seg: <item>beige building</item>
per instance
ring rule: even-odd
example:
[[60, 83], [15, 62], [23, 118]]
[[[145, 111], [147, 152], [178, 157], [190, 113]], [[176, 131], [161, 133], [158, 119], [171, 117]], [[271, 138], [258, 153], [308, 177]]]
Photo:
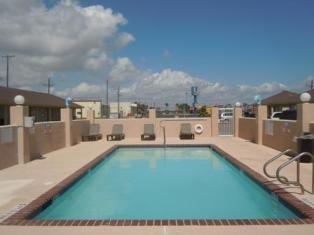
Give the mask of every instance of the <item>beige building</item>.
[[[136, 103], [128, 102], [120, 102], [119, 105], [120, 114], [120, 118], [124, 118], [134, 116], [134, 115], [136, 112], [137, 105]], [[110, 118], [117, 118], [118, 116], [118, 103], [116, 102], [111, 102], [109, 106], [110, 112]]]
[[81, 100], [75, 100], [73, 101], [74, 103], [79, 105], [83, 107], [82, 108], [76, 110], [76, 118], [86, 118], [87, 116], [87, 110], [92, 110], [95, 112], [95, 116], [96, 118], [100, 118], [103, 117], [104, 113], [104, 106], [101, 99], [89, 99], [83, 100], [83, 99]]

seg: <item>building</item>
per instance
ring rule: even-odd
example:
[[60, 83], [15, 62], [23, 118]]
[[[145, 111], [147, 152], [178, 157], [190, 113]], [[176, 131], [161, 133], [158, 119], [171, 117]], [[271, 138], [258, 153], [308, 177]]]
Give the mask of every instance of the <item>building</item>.
[[[120, 116], [120, 118], [132, 117], [135, 115], [137, 107], [137, 105], [136, 103], [128, 102], [119, 102]], [[110, 118], [118, 118], [118, 103], [116, 102], [111, 102], [109, 105], [110, 114]]]
[[[56, 121], [60, 121], [60, 109], [65, 107], [65, 99], [61, 98], [54, 95], [38, 92], [19, 89], [3, 87], [0, 86], [0, 125], [10, 125], [10, 106], [15, 106], [14, 99], [15, 95], [22, 95], [25, 99], [25, 103], [24, 105], [28, 107], [28, 115], [35, 117], [35, 122]], [[81, 106], [75, 104], [71, 107], [74, 109], [82, 107]]]
[[281, 92], [272, 96], [266, 98], [261, 101], [262, 105], [267, 105], [268, 113], [268, 117], [272, 115], [273, 112], [280, 112], [286, 110], [292, 110], [296, 109], [296, 105], [300, 102], [299, 95], [298, 93], [287, 91], [285, 90]]
[[93, 110], [95, 113], [95, 118], [102, 118], [105, 114], [105, 107], [102, 103], [102, 100], [100, 99], [75, 99], [73, 102], [78, 105], [82, 106], [82, 108], [76, 110], [76, 118], [86, 118], [87, 114], [87, 110]]

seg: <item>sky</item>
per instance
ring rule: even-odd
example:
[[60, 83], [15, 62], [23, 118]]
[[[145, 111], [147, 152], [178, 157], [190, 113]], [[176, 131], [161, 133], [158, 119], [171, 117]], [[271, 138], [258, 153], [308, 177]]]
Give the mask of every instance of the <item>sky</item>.
[[[200, 93], [199, 101], [206, 104], [217, 104], [241, 102], [254, 102], [253, 97], [258, 94], [265, 97], [286, 89], [300, 92], [307, 89], [307, 85], [314, 76], [314, 1], [310, 0], [187, 0], [183, 1], [175, 0], [82, 0], [78, 1], [64, 0], [0, 0], [0, 55], [14, 54], [15, 58], [11, 59], [10, 82], [11, 86], [44, 91], [48, 76], [52, 78], [54, 85], [53, 92], [57, 95], [78, 98], [104, 98], [106, 89], [105, 82], [109, 78], [110, 90], [110, 100], [115, 102], [117, 86], [121, 87], [121, 100], [138, 101], [161, 104], [166, 103], [191, 102], [190, 86], [198, 86]], [[0, 61], [0, 77], [5, 77], [5, 60]], [[0, 81], [3, 86], [5, 81]]]

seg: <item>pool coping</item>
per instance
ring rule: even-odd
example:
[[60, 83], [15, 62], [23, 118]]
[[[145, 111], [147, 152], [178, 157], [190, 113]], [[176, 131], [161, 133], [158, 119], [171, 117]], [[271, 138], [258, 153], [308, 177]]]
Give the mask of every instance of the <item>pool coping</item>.
[[314, 224], [314, 209], [277, 185], [232, 156], [214, 144], [181, 144], [165, 145], [168, 147], [209, 147], [219, 154], [229, 162], [241, 170], [250, 178], [267, 190], [270, 193], [274, 193], [280, 200], [304, 217], [295, 219], [193, 219], [147, 220], [118, 220], [114, 219], [104, 220], [36, 220], [31, 218], [43, 208], [48, 206], [53, 200], [57, 196], [61, 194], [69, 187], [77, 181], [115, 150], [121, 147], [164, 147], [160, 144], [144, 145], [138, 144], [134, 145], [118, 144], [113, 146], [76, 171], [46, 192], [41, 195], [23, 208], [0, 223], [0, 225], [40, 226], [98, 226], [102, 225], [113, 226], [181, 226], [228, 225], [286, 225], [309, 224]]

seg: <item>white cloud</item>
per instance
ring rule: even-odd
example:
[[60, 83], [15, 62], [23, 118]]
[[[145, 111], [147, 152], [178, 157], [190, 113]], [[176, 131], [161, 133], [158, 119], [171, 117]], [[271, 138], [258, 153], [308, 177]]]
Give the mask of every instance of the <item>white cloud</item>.
[[135, 37], [132, 35], [128, 33], [124, 32], [122, 33], [121, 33], [117, 36], [116, 43], [117, 47], [124, 47], [131, 43], [135, 41]]
[[0, 3], [0, 52], [5, 53], [12, 53], [16, 55], [16, 69], [22, 69], [17, 73], [13, 82], [18, 85], [23, 84], [31, 85], [38, 80], [24, 71], [31, 70], [40, 71], [40, 75], [46, 79], [48, 73], [81, 68], [96, 70], [103, 69], [103, 66], [110, 62], [109, 55], [115, 45], [124, 46], [136, 40], [131, 34], [119, 32], [119, 26], [126, 24], [127, 20], [119, 13], [115, 13], [110, 9], [99, 5], [86, 7], [82, 7], [73, 1], [65, 0], [61, 1], [51, 8], [47, 9], [41, 0], [2, 0]]
[[281, 83], [273, 82], [266, 82], [257, 86], [243, 85], [238, 85], [238, 89], [242, 92], [253, 92], [258, 94], [261, 93], [261, 94], [266, 93], [271, 93], [276, 91], [281, 90], [287, 89], [287, 86]]
[[123, 58], [118, 58], [111, 70], [109, 75], [111, 80], [111, 83], [116, 84], [125, 85], [126, 83], [129, 84], [130, 82], [134, 82], [139, 79], [141, 79], [144, 73], [144, 72], [137, 69], [130, 59], [126, 57], [121, 57]]
[[[49, 9], [43, 4], [43, 0], [0, 0], [0, 54], [11, 53], [16, 55], [11, 64], [11, 77], [15, 86], [30, 87], [36, 84], [41, 84], [53, 74], [59, 73], [59, 77], [66, 76], [60, 72], [71, 70], [80, 73], [90, 74], [98, 71], [103, 80], [106, 76], [110, 79], [110, 92], [114, 95], [117, 85], [121, 86], [122, 99], [133, 99], [152, 100], [157, 103], [171, 102], [186, 102], [186, 91], [190, 95], [190, 86], [198, 86], [200, 91], [200, 102], [213, 104], [218, 103], [233, 103], [237, 101], [253, 101], [253, 96], [257, 94], [264, 96], [287, 88], [283, 83], [269, 82], [252, 86], [244, 84], [236, 86], [227, 86], [218, 82], [210, 82], [182, 71], [167, 69], [157, 72], [137, 68], [129, 58], [125, 57], [115, 59], [111, 56], [112, 52], [135, 41], [135, 37], [128, 33], [118, 30], [128, 22], [122, 15], [100, 5], [85, 7], [80, 6], [76, 1], [62, 0]], [[74, 87], [55, 91], [57, 95], [65, 96], [69, 95], [75, 98], [104, 97], [106, 88], [102, 80], [90, 81], [85, 78], [84, 82], [80, 82]], [[165, 58], [171, 57], [171, 52], [167, 48], [162, 53]], [[3, 71], [0, 76], [4, 76]]]
[[70, 96], [76, 98], [83, 98], [94, 97], [105, 91], [105, 86], [103, 85], [89, 84], [85, 82], [83, 82], [72, 88], [68, 88], [62, 91], [56, 91], [55, 94], [56, 94], [63, 97]]
[[[217, 82], [211, 82], [191, 75], [185, 72], [168, 69], [163, 70], [160, 72], [154, 73], [148, 70], [139, 70], [128, 57], [123, 58], [118, 58], [114, 64], [111, 71], [110, 87], [109, 91], [111, 100], [115, 100], [116, 95], [117, 85], [121, 86], [121, 99], [130, 101], [139, 100], [144, 101], [151, 105], [153, 103], [160, 104], [167, 102], [173, 106], [176, 102], [186, 102], [186, 95], [188, 95], [190, 103], [192, 99], [190, 92], [191, 86], [198, 86], [199, 90], [199, 102], [207, 104], [224, 104], [228, 103], [232, 104], [238, 101], [243, 102], [254, 102], [253, 98], [256, 94], [260, 94], [262, 98], [288, 88], [284, 84], [273, 82], [268, 82], [254, 86], [247, 85], [227, 86]], [[69, 95], [75, 98], [105, 97], [106, 85], [95, 85], [86, 83], [82, 83], [71, 89], [66, 89], [56, 94], [64, 96]]]

